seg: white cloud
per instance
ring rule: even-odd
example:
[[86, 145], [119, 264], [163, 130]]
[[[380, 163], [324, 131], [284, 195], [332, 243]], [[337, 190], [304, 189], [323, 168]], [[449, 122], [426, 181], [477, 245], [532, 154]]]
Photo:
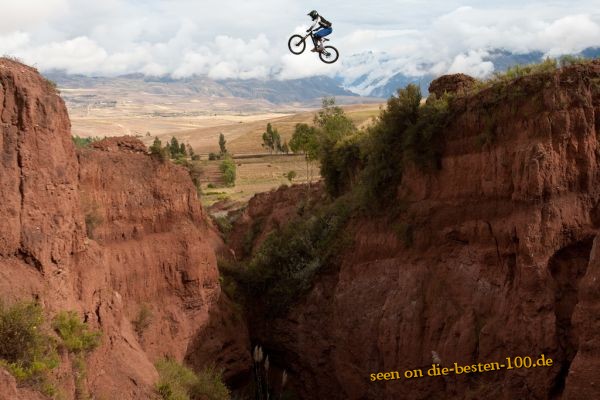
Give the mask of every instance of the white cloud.
[[[13, 54], [43, 70], [62, 69], [74, 73], [115, 75], [132, 72], [141, 72], [152, 75], [169, 74], [176, 78], [198, 74], [218, 78], [268, 78], [290, 79], [318, 75], [340, 75], [358, 91], [366, 92], [398, 72], [414, 76], [462, 71], [479, 77], [493, 72], [493, 65], [484, 59], [487, 51], [500, 48], [522, 53], [537, 50], [551, 56], [580, 51], [587, 47], [600, 46], [600, 14], [591, 13], [597, 9], [597, 0], [566, 1], [518, 0], [493, 1], [473, 0], [406, 0], [391, 2], [387, 0], [352, 0], [324, 3], [317, 9], [335, 24], [331, 43], [339, 49], [341, 56], [337, 64], [322, 64], [316, 55], [307, 51], [298, 57], [287, 51], [287, 40], [293, 32], [303, 33], [310, 22], [305, 4], [288, 0], [223, 0], [209, 5], [195, 0], [106, 0], [99, 2], [84, 0], [2, 0], [0, 16], [0, 54]], [[353, 82], [363, 76], [368, 77], [361, 82]]]
[[490, 54], [485, 51], [480, 50], [476, 51], [471, 51], [466, 54], [460, 54], [455, 57], [446, 72], [451, 73], [464, 73], [479, 78], [487, 76], [494, 71], [494, 66], [492, 62], [488, 61], [484, 61], [484, 58]]
[[12, 32], [27, 29], [33, 29], [40, 24], [53, 19], [67, 12], [68, 0], [20, 0], [18, 1], [12, 0], [0, 2], [0, 34]]

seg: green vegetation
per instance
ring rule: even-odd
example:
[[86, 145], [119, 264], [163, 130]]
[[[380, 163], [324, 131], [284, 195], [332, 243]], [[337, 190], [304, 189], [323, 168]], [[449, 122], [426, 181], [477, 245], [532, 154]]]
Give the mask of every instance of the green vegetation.
[[80, 320], [76, 312], [72, 311], [64, 311], [59, 313], [54, 317], [52, 325], [53, 328], [62, 340], [62, 344], [69, 352], [77, 354], [90, 352], [99, 346], [100, 342], [101, 332], [90, 331], [85, 323]]
[[570, 55], [564, 55], [559, 59], [559, 63], [561, 67], [566, 67], [574, 65], [585, 64], [589, 63], [593, 60], [584, 58], [585, 57]]
[[85, 377], [85, 368], [84, 355], [92, 351], [100, 344], [100, 333], [88, 330], [87, 325], [79, 320], [75, 312], [59, 312], [52, 321], [52, 327], [57, 334], [60, 340], [50, 335], [42, 308], [39, 304], [27, 302], [20, 302], [8, 307], [0, 302], [0, 366], [4, 367], [15, 376], [19, 383], [28, 385], [40, 391], [49, 396], [54, 396], [58, 394], [55, 386], [51, 383], [50, 372], [59, 365], [58, 350], [63, 349], [74, 355], [73, 366], [75, 371], [77, 398], [82, 399], [87, 398], [83, 381]]
[[42, 308], [38, 303], [21, 302], [10, 306], [0, 303], [0, 366], [4, 367], [21, 383], [27, 384], [48, 394], [53, 394], [53, 387], [49, 381], [49, 372], [59, 365], [56, 340], [47, 333], [44, 328], [45, 320]]
[[82, 322], [76, 312], [72, 311], [64, 311], [57, 314], [53, 319], [52, 326], [55, 331], [62, 340], [62, 347], [73, 355], [72, 367], [75, 380], [76, 398], [80, 400], [85, 400], [90, 399], [84, 383], [86, 378], [86, 371], [85, 356], [98, 347], [100, 343], [101, 333], [97, 331], [90, 331], [86, 323]]
[[144, 303], [140, 308], [135, 318], [132, 322], [135, 331], [138, 336], [142, 337], [144, 333], [151, 323], [153, 318], [153, 314], [150, 308]]
[[221, 156], [227, 153], [226, 145], [226, 141], [223, 133], [220, 133], [219, 138], [219, 144]]
[[234, 161], [230, 158], [226, 158], [220, 164], [219, 168], [223, 175], [223, 178], [225, 182], [226, 186], [234, 186], [236, 178], [236, 165]]
[[[330, 263], [333, 256], [345, 245], [342, 232], [352, 209], [347, 198], [340, 198], [334, 202], [317, 210], [311, 215], [306, 215], [295, 220], [271, 233], [245, 268], [222, 261], [219, 266], [224, 275], [232, 277], [243, 291], [247, 301], [259, 298], [265, 309], [267, 318], [281, 315], [311, 287], [313, 278], [317, 272]], [[254, 237], [261, 230], [254, 227], [250, 231]], [[247, 255], [249, 249], [243, 249]]]
[[284, 173], [284, 177], [288, 179], [291, 184], [296, 177], [297, 177], [297, 173], [293, 170], [292, 171], [288, 171], [285, 175]]
[[511, 81], [518, 78], [531, 75], [538, 74], [552, 73], [556, 71], [558, 67], [558, 62], [554, 59], [548, 58], [539, 63], [523, 65], [516, 65], [509, 68], [504, 73], [496, 73], [492, 79], [492, 81]]
[[502, 91], [506, 85], [516, 79], [528, 76], [550, 74], [556, 72], [561, 67], [565, 67], [575, 65], [584, 65], [594, 61], [580, 56], [565, 55], [557, 59], [547, 58], [541, 62], [523, 65], [516, 65], [509, 68], [503, 72], [496, 73], [488, 80], [477, 82], [471, 90], [471, 93], [476, 92], [493, 87], [497, 87]]
[[272, 153], [273, 151], [278, 152], [283, 152], [280, 134], [278, 133], [277, 129], [273, 129], [271, 123], [268, 123], [265, 131], [262, 136], [263, 143], [262, 146], [268, 149]]
[[164, 162], [170, 159], [171, 156], [168, 147], [164, 146], [163, 148], [162, 143], [158, 137], [156, 137], [153, 142], [153, 143], [150, 147], [150, 153], [155, 156], [159, 158], [160, 160]]
[[199, 196], [201, 193], [201, 183], [200, 179], [203, 171], [199, 162], [200, 158], [199, 155], [195, 154], [191, 146], [183, 143], [179, 143], [174, 136], [169, 144], [168, 142], [163, 148], [161, 140], [155, 137], [153, 144], [150, 147], [150, 153], [158, 158], [163, 162], [167, 162], [171, 158], [175, 164], [180, 165], [186, 168], [189, 174], [191, 179], [194, 184]]
[[199, 156], [195, 154], [191, 145], [179, 142], [176, 137], [172, 137], [171, 141], [166, 143], [164, 148], [160, 139], [156, 137], [149, 149], [151, 154], [157, 156], [160, 160], [165, 161], [172, 159], [178, 161], [190, 159], [194, 161], [199, 160]]
[[190, 369], [182, 365], [171, 359], [164, 359], [157, 362], [156, 367], [160, 376], [156, 389], [163, 400], [226, 400], [230, 399], [230, 393], [226, 385], [222, 382], [221, 373], [213, 368], [207, 368], [196, 374]]
[[77, 148], [85, 148], [89, 147], [89, 145], [97, 141], [101, 140], [101, 138], [97, 137], [87, 137], [83, 138], [76, 135], [72, 137], [73, 142]]
[[296, 126], [291, 140], [289, 144], [290, 149], [295, 153], [303, 153], [305, 156], [307, 172], [307, 183], [309, 183], [311, 174], [309, 170], [311, 161], [318, 159], [319, 151], [319, 144], [317, 135], [317, 131], [315, 128], [303, 123], [296, 124]]

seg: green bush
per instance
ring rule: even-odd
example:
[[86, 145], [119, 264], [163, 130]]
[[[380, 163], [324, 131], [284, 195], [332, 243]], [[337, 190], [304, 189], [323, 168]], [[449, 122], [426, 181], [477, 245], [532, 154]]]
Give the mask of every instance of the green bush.
[[321, 161], [321, 173], [325, 181], [328, 192], [333, 196], [336, 197], [349, 190], [356, 181], [358, 176], [364, 165], [363, 148], [366, 136], [363, 132], [358, 132], [348, 136], [344, 137], [336, 142], [331, 146], [324, 146]]
[[387, 102], [387, 106], [380, 114], [376, 122], [367, 132], [368, 136], [364, 146], [366, 165], [361, 178], [362, 186], [364, 184], [365, 202], [373, 204], [380, 204], [393, 198], [402, 175], [404, 157], [403, 157], [405, 142], [404, 134], [409, 127], [418, 122], [421, 97], [420, 89], [415, 85], [409, 85], [404, 89], [399, 90], [396, 96], [392, 96]]
[[280, 316], [305, 293], [310, 289], [316, 273], [331, 262], [331, 257], [338, 253], [340, 245], [344, 245], [342, 232], [352, 210], [346, 198], [341, 198], [329, 205], [323, 207], [312, 215], [304, 218], [299, 218], [269, 234], [245, 268], [224, 265], [222, 273], [233, 278], [239, 283], [238, 287], [244, 292], [250, 302], [258, 298], [266, 310], [265, 318], [271, 318]]
[[297, 175], [296, 171], [292, 170], [284, 174], [284, 177], [287, 178], [290, 183], [294, 182], [293, 181], [297, 176]]
[[234, 186], [236, 178], [236, 164], [232, 159], [228, 158], [221, 162], [219, 167], [221, 172], [222, 172], [224, 181], [227, 186]]
[[42, 390], [48, 394], [52, 391], [52, 385], [47, 382], [48, 372], [57, 367], [59, 362], [55, 339], [44, 332], [45, 320], [41, 306], [35, 303], [21, 302], [10, 306], [0, 303], [0, 365], [4, 367], [20, 382], [24, 382]]
[[320, 173], [324, 180], [328, 193], [334, 196], [340, 195], [347, 185], [342, 176], [345, 171], [341, 171], [340, 162], [340, 150], [336, 148], [341, 141], [356, 133], [356, 128], [350, 118], [346, 116], [342, 108], [335, 106], [335, 100], [331, 98], [324, 99], [322, 108], [317, 114], [314, 119], [314, 123], [317, 129], [319, 149]]
[[96, 331], [90, 331], [86, 323], [81, 321], [76, 312], [72, 311], [64, 311], [59, 313], [54, 317], [52, 325], [53, 328], [62, 340], [64, 346], [69, 352], [76, 353], [86, 353], [91, 351], [99, 346], [100, 342], [101, 333]]
[[228, 389], [222, 381], [221, 374], [213, 368], [207, 368], [196, 374], [190, 369], [182, 365], [171, 359], [164, 359], [157, 362], [156, 365], [160, 377], [156, 387], [157, 391], [163, 400], [226, 400], [230, 399], [230, 393]]

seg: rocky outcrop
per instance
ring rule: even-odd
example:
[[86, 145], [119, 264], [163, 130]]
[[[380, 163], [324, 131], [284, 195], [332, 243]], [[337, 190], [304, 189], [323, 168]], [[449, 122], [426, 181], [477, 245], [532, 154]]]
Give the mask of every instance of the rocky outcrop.
[[[4, 223], [0, 226], [0, 297], [5, 301], [38, 299], [50, 314], [60, 310], [75, 310], [93, 327], [103, 332], [101, 347], [89, 356], [86, 384], [91, 394], [98, 398], [136, 399], [153, 398], [157, 373], [152, 363], [162, 356], [170, 356], [182, 361], [191, 349], [215, 353], [219, 347], [228, 346], [241, 363], [220, 365], [220, 360], [205, 357], [206, 365], [215, 363], [225, 368], [228, 378], [245, 373], [249, 344], [244, 322], [238, 320], [234, 325], [221, 323], [234, 312], [221, 293], [214, 249], [220, 240], [206, 219], [187, 171], [183, 168], [153, 159], [139, 140], [131, 138], [111, 138], [76, 152], [70, 136], [70, 124], [64, 104], [51, 85], [33, 69], [12, 61], [0, 59], [0, 119], [2, 126], [0, 145], [0, 215]], [[197, 338], [208, 327], [219, 336], [208, 346], [198, 345]], [[136, 332], [133, 322], [144, 308], [149, 316], [147, 327]], [[61, 374], [62, 387], [73, 389], [72, 376]], [[66, 390], [68, 398], [74, 397], [72, 391]]]
[[432, 81], [428, 89], [429, 93], [435, 94], [437, 98], [441, 98], [445, 93], [452, 94], [458, 94], [463, 93], [470, 88], [476, 83], [475, 79], [467, 75], [458, 73], [460, 74], [445, 75]]
[[[284, 318], [268, 323], [254, 321], [252, 336], [291, 371], [291, 382], [304, 399], [517, 399], [589, 399], [598, 397], [598, 364], [597, 315], [600, 306], [597, 260], [598, 205], [600, 201], [600, 145], [598, 141], [600, 118], [600, 61], [547, 74], [529, 76], [468, 95], [456, 96], [451, 105], [452, 120], [443, 133], [444, 147], [440, 171], [424, 173], [415, 168], [407, 168], [397, 194], [407, 209], [398, 217], [354, 218], [350, 224], [353, 241], [339, 256], [338, 268], [322, 274], [307, 297]], [[443, 367], [505, 361], [505, 357], [528, 356], [535, 358], [542, 354], [553, 359], [553, 367], [536, 368], [376, 382], [369, 381], [372, 373], [423, 368], [424, 373], [435, 361]], [[266, 208], [258, 208], [247, 215], [262, 215]]]

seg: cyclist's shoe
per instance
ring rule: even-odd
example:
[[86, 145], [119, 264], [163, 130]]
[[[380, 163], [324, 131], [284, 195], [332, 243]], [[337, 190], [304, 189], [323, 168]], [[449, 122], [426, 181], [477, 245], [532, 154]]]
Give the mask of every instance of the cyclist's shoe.
[[321, 51], [316, 47], [315, 47], [310, 51], [312, 52], [316, 52]]

